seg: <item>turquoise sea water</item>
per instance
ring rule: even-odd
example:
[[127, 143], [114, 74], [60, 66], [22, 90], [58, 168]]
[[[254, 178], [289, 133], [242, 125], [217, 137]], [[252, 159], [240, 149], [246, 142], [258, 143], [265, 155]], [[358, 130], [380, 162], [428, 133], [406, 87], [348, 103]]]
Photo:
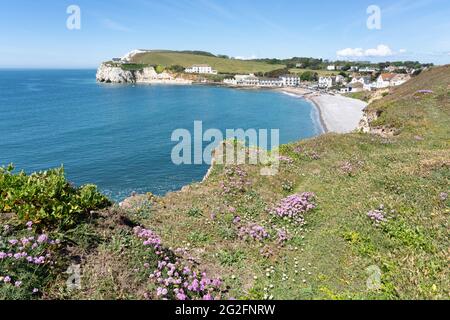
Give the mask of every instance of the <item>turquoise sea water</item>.
[[117, 201], [134, 191], [160, 194], [179, 189], [184, 185], [201, 180], [208, 169], [208, 165], [174, 165], [171, 160], [171, 150], [177, 143], [170, 140], [174, 129], [183, 128], [193, 131], [194, 120], [203, 120], [203, 129], [216, 128], [225, 133], [225, 129], [280, 129], [280, 143], [285, 143], [321, 134], [321, 130], [317, 117], [317, 112], [311, 104], [301, 99], [271, 91], [249, 91], [203, 86], [161, 86], [96, 84], [95, 79], [95, 70], [0, 70], [0, 165], [14, 163], [17, 168], [30, 172], [64, 165], [67, 177], [76, 184], [95, 183], [104, 192]]

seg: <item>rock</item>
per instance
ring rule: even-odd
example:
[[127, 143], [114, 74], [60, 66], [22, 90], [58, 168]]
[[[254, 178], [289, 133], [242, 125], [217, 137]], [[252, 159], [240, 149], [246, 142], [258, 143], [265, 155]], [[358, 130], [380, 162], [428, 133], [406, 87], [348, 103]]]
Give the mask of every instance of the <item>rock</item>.
[[110, 65], [104, 63], [100, 65], [97, 71], [96, 78], [97, 82], [116, 83], [136, 83], [136, 78], [132, 71], [128, 71], [116, 66]]

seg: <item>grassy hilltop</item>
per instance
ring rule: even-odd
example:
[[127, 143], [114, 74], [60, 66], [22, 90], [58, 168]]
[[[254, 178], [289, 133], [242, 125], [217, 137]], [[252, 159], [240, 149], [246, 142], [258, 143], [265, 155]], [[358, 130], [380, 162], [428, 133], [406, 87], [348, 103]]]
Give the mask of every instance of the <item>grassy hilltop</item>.
[[[15, 280], [24, 282], [19, 289], [10, 284], [0, 284], [0, 298], [158, 299], [166, 296], [172, 298], [231, 297], [245, 299], [449, 299], [450, 277], [448, 266], [449, 251], [450, 122], [450, 65], [425, 71], [404, 85], [391, 90], [390, 94], [368, 106], [372, 128], [384, 128], [396, 134], [384, 136], [356, 133], [342, 135], [330, 134], [281, 146], [282, 163], [279, 175], [268, 177], [259, 175], [259, 167], [247, 165], [226, 167], [216, 166], [207, 180], [161, 198], [148, 195], [134, 197], [121, 209], [114, 207], [98, 210], [105, 201], [91, 186], [88, 192], [52, 184], [47, 175], [39, 186], [64, 191], [74, 207], [68, 214], [63, 208], [54, 214], [33, 209], [35, 216], [19, 216], [13, 213], [32, 203], [34, 209], [41, 203], [59, 196], [61, 192], [35, 193], [37, 180], [20, 178], [18, 183], [4, 172], [0, 174], [1, 197], [15, 201], [0, 202], [1, 222], [12, 226], [6, 231], [1, 230], [0, 252], [8, 250], [7, 240], [28, 232], [60, 239], [53, 247], [45, 247], [51, 254], [50, 262], [39, 265], [39, 272], [25, 266], [17, 273], [18, 263], [12, 264], [0, 259], [0, 277], [10, 273]], [[65, 286], [67, 275], [63, 273], [71, 263], [82, 264], [81, 290], [68, 291]], [[62, 226], [53, 221], [67, 214], [77, 215], [77, 225]], [[23, 224], [33, 217], [35, 224], [27, 231]], [[273, 209], [281, 204], [285, 204], [275, 215]], [[30, 294], [33, 287], [40, 289], [37, 293]], [[212, 280], [219, 276], [223, 282]], [[207, 275], [193, 274], [194, 270]], [[180, 278], [181, 284], [172, 283]], [[204, 287], [198, 287], [197, 279]]]
[[260, 72], [268, 72], [274, 70], [283, 68], [283, 65], [275, 65], [263, 62], [252, 61], [223, 58], [205, 54], [199, 54], [183, 52], [169, 51], [154, 51], [138, 54], [134, 56], [131, 62], [138, 64], [160, 65], [167, 67], [178, 65], [185, 67], [189, 67], [195, 64], [207, 64], [220, 73], [242, 73], [244, 74]]

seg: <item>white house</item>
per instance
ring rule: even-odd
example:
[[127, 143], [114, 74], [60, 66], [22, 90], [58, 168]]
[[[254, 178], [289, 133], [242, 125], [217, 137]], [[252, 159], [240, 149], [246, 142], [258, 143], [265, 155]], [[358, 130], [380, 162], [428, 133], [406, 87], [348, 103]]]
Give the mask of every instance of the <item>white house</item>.
[[379, 76], [376, 83], [376, 88], [380, 89], [382, 88], [386, 88], [390, 86], [391, 86], [391, 81], [395, 76], [395, 74], [389, 73], [384, 73]]
[[319, 88], [330, 88], [334, 86], [335, 84], [335, 78], [333, 77], [320, 77], [319, 80]]
[[359, 72], [368, 73], [373, 73], [377, 71], [375, 68], [365, 67], [366, 68], [361, 68], [360, 67]]
[[185, 72], [188, 73], [207, 74], [216, 74], [219, 73], [215, 70], [213, 70], [211, 66], [204, 64], [197, 64], [185, 69]]
[[242, 80], [242, 85], [247, 86], [258, 86], [260, 81], [258, 77], [253, 76], [249, 76]]
[[407, 74], [397, 74], [392, 78], [390, 86], [399, 86], [403, 84], [411, 79], [411, 76]]
[[283, 86], [290, 87], [294, 87], [298, 86], [301, 82], [300, 77], [299, 77], [295, 75], [284, 75], [279, 78], [282, 80], [283, 84]]
[[260, 78], [259, 81], [259, 86], [264, 87], [282, 87], [283, 85], [283, 80], [275, 78]]
[[334, 65], [329, 65], [328, 67], [327, 65], [327, 70], [330, 71], [335, 71], [336, 70], [336, 66]]
[[349, 92], [351, 92], [355, 93], [356, 92], [360, 92], [364, 90], [364, 85], [359, 82], [355, 82], [357, 83], [352, 83], [348, 86], [349, 90]]
[[223, 80], [223, 82], [224, 84], [236, 86], [238, 83], [236, 79], [234, 78], [227, 78]]
[[341, 75], [337, 75], [335, 78], [335, 82], [338, 83], [343, 83], [345, 81], [345, 77]]

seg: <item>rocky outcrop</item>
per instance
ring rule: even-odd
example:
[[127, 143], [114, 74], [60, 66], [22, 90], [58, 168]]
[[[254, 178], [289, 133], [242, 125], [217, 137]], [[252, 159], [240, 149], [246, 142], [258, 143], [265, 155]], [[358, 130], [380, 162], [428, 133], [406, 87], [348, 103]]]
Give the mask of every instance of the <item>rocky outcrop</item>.
[[358, 131], [365, 133], [376, 134], [385, 137], [389, 137], [394, 136], [397, 132], [395, 128], [388, 128], [384, 126], [372, 126], [371, 124], [379, 118], [381, 114], [381, 112], [374, 111], [370, 111], [366, 109], [360, 122], [358, 127]]
[[192, 80], [182, 78], [167, 72], [157, 73], [153, 67], [148, 67], [138, 70], [125, 70], [119, 65], [104, 63], [100, 65], [97, 71], [96, 78], [98, 82], [111, 83], [142, 83], [155, 84], [159, 83], [166, 84], [191, 84]]
[[134, 73], [131, 71], [124, 70], [120, 67], [106, 64], [101, 64], [97, 71], [96, 78], [97, 82], [114, 83], [135, 83], [136, 79]]

